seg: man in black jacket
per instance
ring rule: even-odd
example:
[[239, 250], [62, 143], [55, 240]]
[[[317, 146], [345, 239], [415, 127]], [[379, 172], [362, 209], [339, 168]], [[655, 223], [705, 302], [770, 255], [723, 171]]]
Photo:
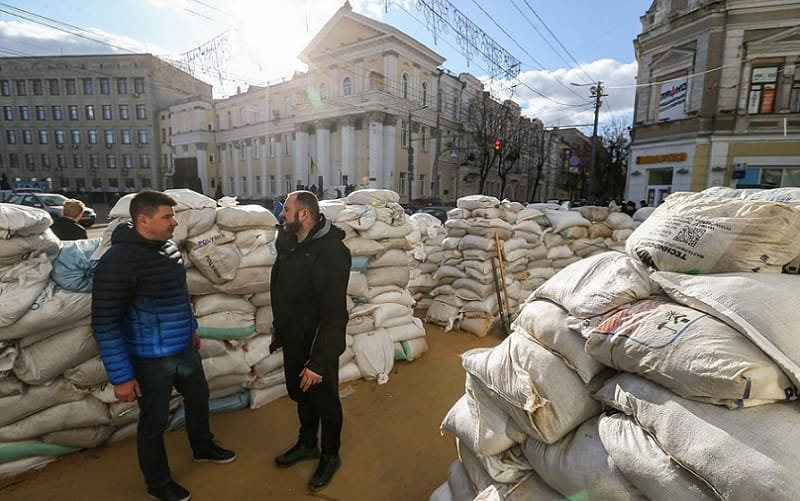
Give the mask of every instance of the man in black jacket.
[[[326, 486], [340, 466], [339, 450], [343, 417], [338, 391], [339, 357], [345, 348], [345, 335], [347, 320], [346, 293], [351, 263], [350, 252], [343, 243], [344, 233], [321, 214], [316, 196], [308, 191], [298, 191], [288, 195], [282, 213], [283, 225], [276, 242], [278, 257], [271, 274], [271, 301], [274, 318], [273, 348], [283, 347], [284, 369], [289, 396], [296, 402], [300, 424], [298, 443], [274, 460], [279, 467], [288, 467], [302, 460], [320, 458], [319, 464], [308, 484], [310, 490], [317, 491]], [[321, 452], [317, 445], [318, 432], [321, 427]]]
[[87, 238], [87, 232], [85, 228], [78, 223], [83, 215], [85, 206], [82, 201], [75, 199], [67, 199], [64, 203], [61, 217], [57, 218], [51, 226], [51, 229], [60, 240], [78, 240]]

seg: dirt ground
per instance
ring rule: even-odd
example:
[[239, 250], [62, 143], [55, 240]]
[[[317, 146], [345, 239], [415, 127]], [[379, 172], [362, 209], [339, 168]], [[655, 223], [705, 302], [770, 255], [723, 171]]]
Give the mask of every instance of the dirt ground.
[[[184, 431], [166, 432], [166, 440], [173, 478], [192, 492], [194, 500], [300, 500], [304, 499], [347, 500], [425, 500], [446, 478], [449, 465], [456, 457], [453, 437], [439, 434], [439, 425], [450, 406], [463, 394], [465, 375], [458, 356], [469, 348], [497, 345], [498, 337], [477, 338], [461, 332], [447, 333], [429, 324], [427, 339], [430, 349], [420, 360], [397, 363], [388, 384], [379, 386], [373, 381], [359, 380], [343, 384], [344, 425], [341, 454], [343, 465], [330, 485], [320, 492], [311, 494], [305, 487], [316, 465], [313, 461], [302, 462], [288, 469], [277, 469], [272, 459], [295, 442], [297, 430], [295, 405], [286, 397], [253, 411], [247, 410], [212, 416], [212, 428], [218, 440], [238, 452], [238, 459], [231, 464], [193, 463]], [[40, 471], [0, 480], [0, 500], [138, 500], [147, 498], [136, 458], [135, 437], [117, 443], [65, 456]]]

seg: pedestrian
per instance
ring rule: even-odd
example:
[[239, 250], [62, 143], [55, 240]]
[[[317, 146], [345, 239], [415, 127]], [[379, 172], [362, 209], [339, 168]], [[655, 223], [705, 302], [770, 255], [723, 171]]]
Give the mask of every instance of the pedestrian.
[[[308, 483], [310, 491], [319, 491], [329, 483], [341, 464], [339, 453], [343, 418], [339, 392], [339, 357], [345, 349], [345, 334], [347, 320], [346, 294], [351, 264], [350, 252], [343, 243], [344, 233], [321, 214], [317, 197], [311, 191], [297, 191], [288, 195], [283, 208], [283, 225], [276, 240], [277, 258], [271, 274], [271, 303], [274, 316], [272, 350], [283, 348], [285, 378], [289, 396], [296, 402], [299, 419], [299, 436], [296, 445], [274, 459], [278, 467], [289, 467], [302, 460], [319, 458], [319, 463]], [[318, 435], [321, 430], [321, 451], [318, 447]]]
[[622, 207], [621, 212], [622, 212], [632, 217], [633, 215], [636, 211], [636, 206], [635, 202], [631, 201], [627, 201]]
[[283, 205], [282, 197], [275, 197], [274, 199], [273, 210], [273, 214], [278, 221], [280, 221], [281, 215], [282, 210], [283, 212], [284, 203]]
[[86, 229], [79, 223], [84, 213], [85, 206], [82, 201], [75, 199], [67, 199], [64, 202], [61, 216], [54, 221], [50, 228], [57, 237], [62, 240], [78, 240], [88, 238]]
[[230, 463], [237, 455], [216, 443], [210, 430], [208, 401], [209, 390], [199, 355], [200, 339], [196, 334], [197, 322], [193, 314], [186, 281], [186, 273], [180, 251], [170, 239], [178, 223], [174, 214], [175, 199], [160, 191], [145, 191], [136, 195], [130, 202], [131, 222], [120, 224], [111, 235], [111, 247], [98, 262], [94, 275], [92, 295], [92, 327], [102, 360], [117, 399], [123, 402], [137, 402], [140, 411], [137, 432], [137, 448], [139, 464], [147, 486], [147, 493], [153, 500], [189, 500], [192, 494], [171, 478], [163, 436], [169, 420], [169, 405], [174, 387], [182, 395], [186, 418], [186, 429], [195, 462]]
[[648, 207], [649, 205], [646, 200], [641, 200], [640, 203], [640, 208], [644, 207]]

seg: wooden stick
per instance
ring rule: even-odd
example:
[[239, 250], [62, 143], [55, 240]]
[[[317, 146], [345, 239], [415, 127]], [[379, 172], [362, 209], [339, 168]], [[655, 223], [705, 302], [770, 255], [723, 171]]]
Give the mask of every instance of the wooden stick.
[[505, 301], [505, 308], [507, 313], [510, 317], [510, 306], [508, 296], [507, 287], [505, 281], [505, 276], [504, 257], [501, 242], [496, 232], [494, 236], [497, 250], [501, 280]]
[[493, 275], [493, 279], [498, 305], [500, 320], [506, 335], [508, 334], [507, 325], [505, 319], [506, 317], [504, 313], [503, 305], [501, 296], [500, 287], [498, 280], [498, 268], [495, 262], [495, 258], [491, 258], [492, 269]]

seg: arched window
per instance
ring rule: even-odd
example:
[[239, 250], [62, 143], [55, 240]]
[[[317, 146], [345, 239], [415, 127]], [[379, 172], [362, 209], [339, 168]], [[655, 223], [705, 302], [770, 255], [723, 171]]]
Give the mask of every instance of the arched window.
[[343, 79], [342, 85], [343, 95], [347, 96], [351, 95], [353, 91], [351, 78], [348, 76]]
[[408, 99], [408, 95], [409, 79], [408, 75], [404, 72], [401, 79], [401, 94], [403, 98]]
[[423, 106], [427, 106], [428, 90], [428, 86], [427, 82], [422, 82], [421, 89], [421, 101]]
[[319, 98], [322, 100], [327, 99], [327, 87], [325, 83], [321, 83], [319, 87]]

